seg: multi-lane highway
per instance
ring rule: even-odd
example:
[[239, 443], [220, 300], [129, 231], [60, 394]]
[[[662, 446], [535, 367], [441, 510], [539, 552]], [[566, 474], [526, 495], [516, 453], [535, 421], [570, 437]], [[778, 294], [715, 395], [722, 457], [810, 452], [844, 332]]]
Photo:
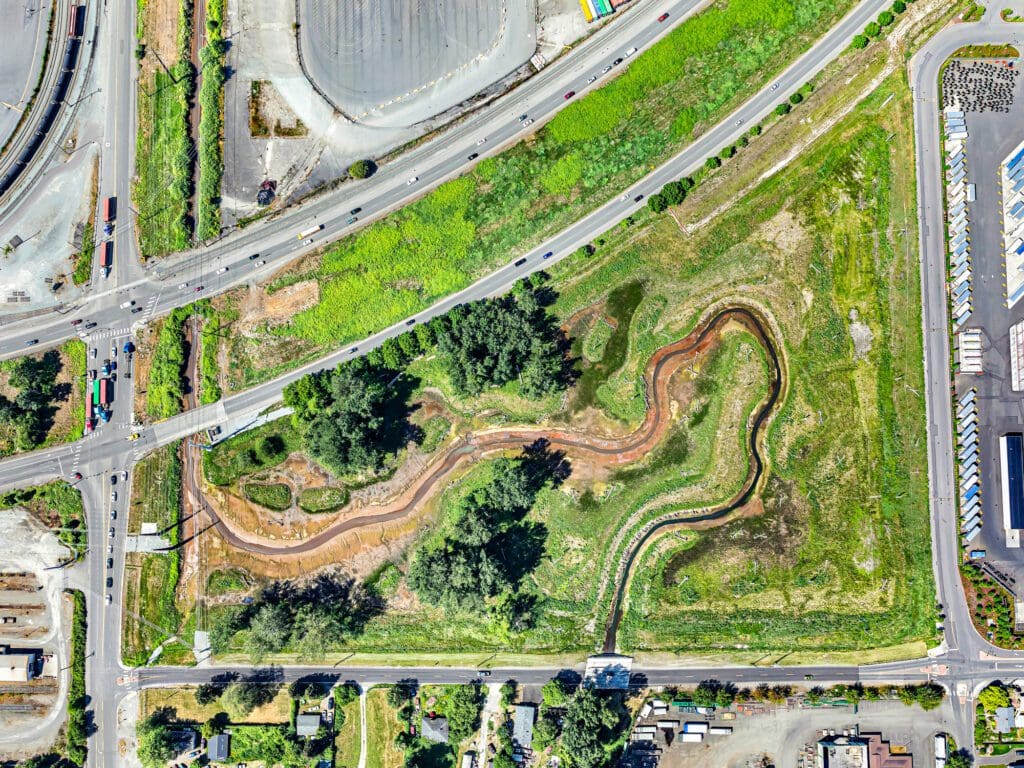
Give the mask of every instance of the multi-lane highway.
[[[572, 88], [582, 92], [585, 79], [630, 46], [645, 47], [668, 29], [653, 20], [665, 9], [676, 22], [695, 2], [642, 5], [576, 51], [478, 115], [382, 169], [373, 179], [353, 184], [144, 273], [119, 258], [114, 279], [67, 316], [7, 326], [0, 341], [0, 356], [23, 354], [26, 341], [38, 338], [41, 346], [72, 336], [71, 317], [87, 318], [99, 324], [89, 343], [102, 348], [123, 338], [133, 320], [144, 320], [196, 298], [176, 286], [185, 280], [204, 287], [203, 295], [249, 280], [292, 259], [309, 248], [295, 239], [295, 232], [314, 222], [324, 225], [313, 247], [346, 231], [351, 209], [361, 207], [360, 219], [383, 214], [464, 169], [479, 137], [490, 153], [529, 131], [515, 118], [526, 113], [539, 124], [566, 103], [561, 94]], [[912, 682], [939, 679], [957, 693], [968, 693], [987, 677], [1024, 676], [1024, 656], [991, 647], [973, 629], [958, 578], [952, 483], [948, 350], [941, 233], [941, 188], [935, 89], [938, 65], [951, 51], [965, 43], [997, 41], [1012, 36], [1013, 25], [1002, 25], [990, 10], [991, 23], [955, 27], [938, 34], [912, 62], [917, 130], [929, 446], [936, 583], [947, 614], [946, 649], [933, 659], [863, 667], [816, 667], [656, 668], [636, 670], [649, 683], [693, 683], [710, 676], [745, 684], [761, 682], [797, 682], [812, 674], [816, 681]], [[110, 511], [125, 507], [132, 464], [141, 453], [206, 427], [257, 412], [278, 400], [284, 385], [311, 370], [330, 366], [352, 354], [347, 348], [264, 385], [147, 428], [137, 442], [130, 441], [130, 389], [122, 380], [113, 422], [85, 440], [0, 462], [0, 488], [69, 475], [72, 467], [79, 467], [91, 538], [88, 566], [90, 624], [88, 681], [99, 735], [90, 742], [93, 765], [116, 765], [116, 704], [132, 687], [199, 682], [224, 669], [150, 668], [128, 674], [121, 666], [119, 648], [120, 580], [123, 569], [124, 514], [114, 521]], [[738, 136], [845, 49], [850, 38], [888, 3], [865, 0], [798, 61], [703, 137], [631, 188], [624, 203], [617, 197], [531, 252], [522, 268], [508, 265], [417, 316], [421, 320], [447, 310], [455, 303], [496, 293], [544, 263], [540, 255], [551, 250], [561, 259], [635, 210], [634, 195], [655, 192], [664, 182], [685, 175]], [[134, 117], [133, 2], [124, 0], [102, 17], [109, 68], [106, 90], [114, 106], [108, 110], [101, 191], [127, 202]], [[287, 667], [279, 672], [286, 679], [320, 673], [372, 683], [413, 676], [425, 682], [456, 682], [476, 678], [474, 669]], [[499, 669], [493, 674], [542, 683], [557, 669]], [[133, 257], [131, 219], [123, 206], [117, 236], [121, 252]], [[406, 328], [402, 322], [356, 344], [360, 355]], [[962, 744], [971, 738], [970, 706], [958, 709]], [[129, 480], [118, 479], [116, 503], [111, 497], [110, 475], [127, 470]], [[133, 316], [119, 305], [132, 300], [145, 311]], [[256, 268], [248, 257], [257, 251], [268, 265]], [[113, 569], [106, 569], [106, 557], [114, 557]], [[113, 606], [104, 605], [107, 593], [113, 595]]]

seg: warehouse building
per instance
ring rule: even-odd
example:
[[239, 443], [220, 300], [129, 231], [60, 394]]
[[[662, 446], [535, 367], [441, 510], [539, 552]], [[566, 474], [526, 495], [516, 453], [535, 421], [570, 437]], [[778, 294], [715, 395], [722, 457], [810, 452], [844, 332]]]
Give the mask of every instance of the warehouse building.
[[1007, 547], [1020, 547], [1019, 531], [1024, 527], [1024, 436], [1020, 433], [1007, 433], [1000, 438], [1001, 487], [1003, 521]]

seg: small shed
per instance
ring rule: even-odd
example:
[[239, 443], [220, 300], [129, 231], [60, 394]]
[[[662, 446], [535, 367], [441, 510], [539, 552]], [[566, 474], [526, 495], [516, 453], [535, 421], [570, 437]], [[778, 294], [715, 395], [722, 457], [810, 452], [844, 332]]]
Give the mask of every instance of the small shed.
[[319, 731], [321, 722], [321, 717], [319, 713], [311, 713], [307, 714], [299, 714], [296, 718], [296, 736], [308, 738], [316, 736]]
[[212, 761], [228, 761], [230, 753], [230, 734], [222, 733], [211, 737], [208, 742], [207, 749], [208, 758]]
[[447, 719], [443, 717], [424, 717], [422, 721], [421, 730], [421, 737], [429, 741], [437, 743], [448, 743], [449, 735], [449, 729]]

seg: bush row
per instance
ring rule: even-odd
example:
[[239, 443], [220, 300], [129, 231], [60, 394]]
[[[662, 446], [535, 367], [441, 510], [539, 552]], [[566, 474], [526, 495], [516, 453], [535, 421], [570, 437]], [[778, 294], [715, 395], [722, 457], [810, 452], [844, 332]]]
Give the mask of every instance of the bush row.
[[68, 760], [75, 765], [84, 767], [87, 755], [87, 724], [85, 708], [86, 701], [85, 668], [87, 621], [85, 595], [80, 590], [66, 590], [72, 596], [74, 603], [74, 611], [71, 633], [70, 684], [68, 696], [68, 720], [66, 732], [66, 755]]
[[224, 58], [226, 47], [222, 34], [223, 0], [208, 0], [206, 29], [207, 45], [199, 52], [202, 72], [199, 96], [200, 115], [199, 128], [199, 185], [197, 199], [197, 239], [204, 240], [217, 236], [220, 230], [220, 194], [223, 171], [222, 150], [223, 104], [223, 89], [225, 78]]
[[876, 21], [870, 22], [865, 28], [863, 33], [855, 36], [852, 42], [853, 47], [859, 49], [865, 48], [871, 40], [880, 37], [883, 29], [893, 24], [897, 16], [905, 11], [907, 7], [906, 2], [912, 2], [916, 0], [894, 0], [890, 10], [881, 12]]

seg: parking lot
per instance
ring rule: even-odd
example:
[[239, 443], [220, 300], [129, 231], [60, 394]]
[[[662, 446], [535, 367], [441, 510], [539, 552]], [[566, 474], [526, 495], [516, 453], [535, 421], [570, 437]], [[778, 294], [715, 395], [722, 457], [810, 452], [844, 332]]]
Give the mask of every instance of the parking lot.
[[[1007, 547], [1003, 524], [999, 454], [999, 437], [1005, 433], [1024, 430], [1024, 410], [1021, 396], [1010, 389], [1010, 326], [1024, 319], [1024, 302], [1008, 310], [1006, 304], [1002, 203], [999, 173], [1000, 165], [1024, 136], [1019, 127], [1024, 116], [1023, 77], [1003, 78], [997, 89], [1004, 97], [995, 102], [978, 101], [970, 92], [959, 94], [968, 136], [964, 141], [968, 182], [976, 184], [976, 200], [968, 204], [973, 301], [970, 318], [962, 327], [981, 331], [983, 373], [956, 375], [956, 393], [961, 397], [972, 387], [977, 389], [977, 471], [980, 487], [982, 525], [979, 533], [969, 544], [969, 549], [985, 549], [987, 562], [1008, 576], [1011, 584], [1024, 576], [1024, 558], [1020, 549]], [[979, 87], [969, 86], [968, 91], [984, 91], [987, 86], [983, 82]], [[947, 106], [952, 94], [946, 93]]]
[[356, 4], [340, 0], [301, 0], [299, 44], [306, 70], [318, 87], [335, 106], [359, 122], [391, 127], [408, 127], [451, 108], [527, 63], [536, 46], [536, 1], [532, 0], [368, 0]]

